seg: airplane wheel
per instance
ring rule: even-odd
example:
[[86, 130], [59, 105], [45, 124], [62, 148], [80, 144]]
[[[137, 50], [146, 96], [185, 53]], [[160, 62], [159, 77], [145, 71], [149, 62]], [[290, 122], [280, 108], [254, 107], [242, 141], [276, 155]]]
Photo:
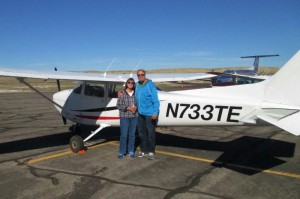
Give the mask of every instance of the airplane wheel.
[[79, 151], [84, 149], [84, 143], [82, 138], [80, 137], [82, 136], [76, 135], [74, 136], [72, 136], [70, 140], [70, 146], [71, 150], [75, 153], [78, 153]]

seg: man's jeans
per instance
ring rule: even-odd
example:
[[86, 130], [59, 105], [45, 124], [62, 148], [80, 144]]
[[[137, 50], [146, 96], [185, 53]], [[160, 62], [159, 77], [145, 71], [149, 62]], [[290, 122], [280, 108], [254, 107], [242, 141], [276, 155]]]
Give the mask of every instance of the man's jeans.
[[139, 115], [138, 118], [138, 131], [141, 142], [140, 147], [142, 152], [147, 153], [151, 152], [155, 154], [156, 137], [155, 133], [155, 129], [157, 125], [157, 120], [151, 120], [151, 116], [147, 116]]
[[[121, 131], [120, 140], [119, 154], [120, 154], [124, 155], [127, 152], [131, 154], [134, 154], [135, 144], [135, 133], [137, 125], [137, 117], [130, 118], [120, 117], [120, 127]], [[129, 138], [128, 141], [128, 151], [126, 150], [127, 148], [127, 137]]]

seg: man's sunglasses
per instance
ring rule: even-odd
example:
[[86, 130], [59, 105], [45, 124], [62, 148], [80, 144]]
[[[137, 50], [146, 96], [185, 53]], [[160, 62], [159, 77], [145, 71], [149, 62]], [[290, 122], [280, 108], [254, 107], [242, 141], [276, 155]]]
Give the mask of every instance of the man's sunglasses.
[[145, 76], [145, 74], [139, 74], [136, 76]]

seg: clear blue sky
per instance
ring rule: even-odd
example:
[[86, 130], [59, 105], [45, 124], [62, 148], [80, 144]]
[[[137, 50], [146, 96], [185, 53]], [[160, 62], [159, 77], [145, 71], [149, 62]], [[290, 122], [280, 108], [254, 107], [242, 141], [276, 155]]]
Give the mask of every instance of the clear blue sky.
[[249, 66], [253, 64], [253, 59], [241, 59], [240, 56], [263, 54], [280, 54], [279, 57], [260, 59], [260, 65], [267, 66], [281, 66], [295, 53], [300, 49], [300, 0], [294, 0], [0, 0], [0, 67], [52, 70], [55, 65], [61, 70], [104, 70], [114, 61], [109, 70], [132, 69], [141, 61], [140, 67], [145, 69], [195, 67], [207, 68], [229, 66]]

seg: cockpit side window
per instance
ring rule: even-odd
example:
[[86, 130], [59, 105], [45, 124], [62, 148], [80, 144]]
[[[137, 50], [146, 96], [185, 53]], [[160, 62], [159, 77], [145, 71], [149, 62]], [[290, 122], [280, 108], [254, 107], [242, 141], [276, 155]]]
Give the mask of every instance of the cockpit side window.
[[73, 92], [77, 94], [81, 94], [82, 87], [82, 83], [80, 86], [75, 88], [73, 91]]
[[119, 85], [111, 84], [109, 85], [108, 86], [108, 94], [109, 98], [118, 98], [118, 91], [120, 91], [124, 89], [124, 86], [123, 85]]
[[86, 84], [85, 87], [84, 91], [84, 95], [88, 96], [103, 97], [104, 97], [105, 93], [104, 86], [103, 84], [89, 83], [91, 84]]
[[86, 84], [85, 88], [84, 95], [91, 96], [93, 96], [93, 86], [92, 86], [88, 84]]
[[93, 89], [93, 95], [97, 97], [104, 97], [104, 90], [103, 86], [94, 86]]

